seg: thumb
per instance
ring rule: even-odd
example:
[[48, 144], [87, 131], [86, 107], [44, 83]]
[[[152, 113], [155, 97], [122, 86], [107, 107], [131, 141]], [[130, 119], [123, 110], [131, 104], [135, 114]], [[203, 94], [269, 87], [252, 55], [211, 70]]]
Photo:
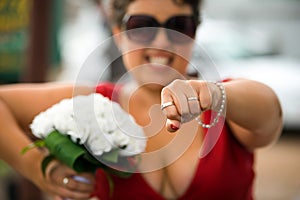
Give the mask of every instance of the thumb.
[[180, 121], [176, 120], [167, 119], [166, 123], [166, 127], [169, 132], [175, 132], [179, 129], [181, 125]]

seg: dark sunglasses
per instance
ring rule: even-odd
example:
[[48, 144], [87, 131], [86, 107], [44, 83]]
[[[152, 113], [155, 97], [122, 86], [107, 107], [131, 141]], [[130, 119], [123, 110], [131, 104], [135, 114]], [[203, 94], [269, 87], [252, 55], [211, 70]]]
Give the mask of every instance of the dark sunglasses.
[[180, 43], [184, 43], [195, 37], [196, 29], [199, 22], [195, 17], [191, 16], [184, 15], [174, 16], [168, 19], [164, 24], [160, 24], [154, 17], [146, 15], [125, 15], [123, 21], [123, 25], [126, 31], [127, 37], [131, 40], [135, 42], [142, 43], [149, 43], [154, 40], [159, 29], [157, 28], [161, 27], [167, 29], [166, 32], [169, 40], [172, 42], [180, 44]]

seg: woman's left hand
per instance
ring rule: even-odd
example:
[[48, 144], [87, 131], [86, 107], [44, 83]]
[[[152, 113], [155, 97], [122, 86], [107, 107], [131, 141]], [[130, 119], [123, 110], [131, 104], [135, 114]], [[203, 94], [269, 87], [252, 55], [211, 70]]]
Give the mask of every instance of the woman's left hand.
[[51, 193], [55, 196], [55, 199], [60, 199], [64, 200], [69, 199], [89, 199], [91, 194], [94, 190], [95, 186], [95, 179], [93, 174], [89, 173], [82, 173], [78, 174], [73, 170], [59, 161], [54, 159], [50, 164], [46, 171], [46, 178], [47, 182], [57, 189]]
[[167, 118], [166, 126], [168, 131], [173, 132], [177, 131], [180, 127], [181, 124], [192, 120], [199, 116], [201, 112], [212, 108], [216, 104], [215, 101], [219, 101], [221, 95], [219, 90], [217, 86], [213, 83], [204, 81], [196, 80], [175, 80], [167, 86], [162, 89], [161, 96], [161, 107]]

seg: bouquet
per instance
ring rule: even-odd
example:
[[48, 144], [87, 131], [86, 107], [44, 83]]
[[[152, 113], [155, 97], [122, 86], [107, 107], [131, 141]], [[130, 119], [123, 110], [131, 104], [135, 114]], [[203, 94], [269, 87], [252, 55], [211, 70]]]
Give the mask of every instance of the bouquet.
[[45, 158], [42, 164], [42, 169], [44, 174], [47, 166], [50, 161], [55, 158], [59, 160], [78, 172], [94, 172], [97, 168], [101, 168], [107, 171], [113, 172], [119, 175], [123, 175], [130, 171], [128, 167], [132, 166], [129, 158], [134, 158], [145, 150], [146, 141], [142, 127], [136, 124], [132, 116], [123, 110], [118, 103], [111, 101], [100, 94], [94, 93], [87, 96], [78, 96], [68, 99], [63, 100], [36, 116], [30, 126], [33, 134], [40, 139], [23, 149], [23, 153], [32, 148], [37, 147], [46, 147], [49, 152], [49, 156]]

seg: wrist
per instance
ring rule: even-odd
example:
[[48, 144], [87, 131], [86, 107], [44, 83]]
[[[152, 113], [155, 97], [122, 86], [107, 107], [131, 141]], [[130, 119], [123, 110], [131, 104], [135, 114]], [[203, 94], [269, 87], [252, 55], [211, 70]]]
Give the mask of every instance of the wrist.
[[197, 117], [196, 120], [200, 126], [201, 125], [204, 128], [210, 128], [214, 126], [219, 122], [219, 118], [222, 116], [225, 116], [225, 110], [226, 98], [225, 89], [222, 83], [220, 82], [208, 82], [209, 87], [211, 94], [212, 102], [210, 108], [212, 110], [216, 113], [214, 118], [213, 118], [209, 124], [206, 124], [201, 121], [200, 117]]
[[40, 188], [43, 187], [44, 178], [42, 172], [41, 168], [41, 164], [45, 156], [45, 154], [41, 151], [38, 149], [33, 149], [25, 153], [23, 156], [24, 162], [24, 170], [23, 168], [24, 176], [27, 178], [37, 186]]
[[226, 96], [225, 95], [225, 90], [223, 84], [220, 82], [209, 82], [209, 86], [211, 94], [212, 101], [210, 109], [216, 112], [223, 111], [225, 107]]

